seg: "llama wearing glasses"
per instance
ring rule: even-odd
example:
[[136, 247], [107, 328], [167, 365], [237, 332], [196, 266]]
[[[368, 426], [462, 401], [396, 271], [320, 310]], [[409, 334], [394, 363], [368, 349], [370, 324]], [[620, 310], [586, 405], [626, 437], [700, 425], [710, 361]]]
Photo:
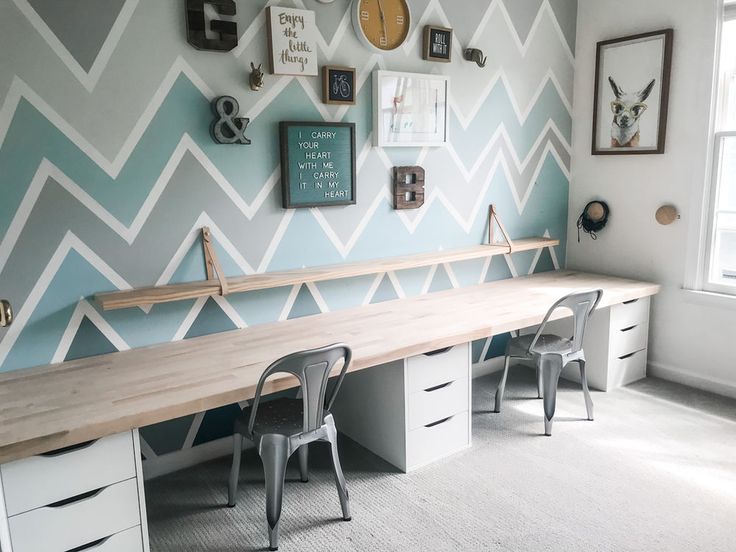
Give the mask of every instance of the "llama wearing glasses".
[[656, 79], [652, 80], [644, 89], [635, 93], [626, 93], [609, 75], [608, 79], [616, 99], [611, 102], [611, 108], [614, 115], [611, 132], [611, 148], [639, 147], [640, 135], [639, 119], [647, 108], [645, 101], [650, 95], [654, 87]]

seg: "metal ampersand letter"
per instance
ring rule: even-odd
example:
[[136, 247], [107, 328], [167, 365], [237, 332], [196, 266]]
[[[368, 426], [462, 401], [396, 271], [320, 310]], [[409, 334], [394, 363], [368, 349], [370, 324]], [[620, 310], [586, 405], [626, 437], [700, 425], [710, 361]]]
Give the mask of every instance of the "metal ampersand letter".
[[250, 121], [249, 118], [238, 118], [239, 104], [235, 98], [228, 96], [221, 96], [213, 101], [211, 105], [214, 113], [217, 118], [211, 125], [211, 135], [216, 142], [222, 144], [236, 144], [250, 145], [251, 141], [245, 136], [245, 131]]
[[234, 0], [186, 0], [187, 24], [187, 41], [196, 48], [202, 50], [229, 51], [236, 47], [239, 41], [236, 22], [212, 19], [210, 23], [210, 30], [219, 35], [218, 39], [206, 38], [206, 29], [205, 4], [211, 4], [219, 14], [226, 16], [234, 16], [236, 12], [236, 5]]

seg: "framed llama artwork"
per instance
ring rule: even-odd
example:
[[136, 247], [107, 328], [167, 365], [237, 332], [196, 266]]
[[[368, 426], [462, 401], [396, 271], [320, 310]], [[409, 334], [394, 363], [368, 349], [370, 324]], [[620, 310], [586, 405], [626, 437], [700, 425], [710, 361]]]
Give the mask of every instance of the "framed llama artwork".
[[663, 154], [665, 149], [673, 34], [673, 29], [657, 31], [604, 41], [597, 44], [592, 143], [592, 155]]

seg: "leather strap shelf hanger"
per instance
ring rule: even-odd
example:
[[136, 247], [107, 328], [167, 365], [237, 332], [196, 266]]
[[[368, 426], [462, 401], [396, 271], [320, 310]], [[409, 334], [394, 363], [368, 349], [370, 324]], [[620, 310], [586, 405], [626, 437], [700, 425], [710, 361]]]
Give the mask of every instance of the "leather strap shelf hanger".
[[[490, 257], [524, 251], [535, 250], [559, 245], [559, 240], [541, 237], [519, 239], [512, 242], [498, 219], [495, 209], [491, 206], [488, 213], [493, 216], [489, 222], [489, 244], [370, 260], [230, 277], [225, 276], [217, 257], [209, 228], [202, 228], [203, 247], [205, 258], [207, 279], [202, 281], [172, 284], [96, 294], [95, 299], [103, 310], [113, 310], [221, 295], [354, 277]], [[493, 233], [492, 224], [495, 219], [508, 244], [492, 244]]]

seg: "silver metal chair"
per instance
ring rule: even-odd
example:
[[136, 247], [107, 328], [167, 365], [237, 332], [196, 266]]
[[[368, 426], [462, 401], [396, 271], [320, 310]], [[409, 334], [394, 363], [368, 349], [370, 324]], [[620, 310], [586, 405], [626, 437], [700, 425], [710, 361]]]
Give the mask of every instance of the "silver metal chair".
[[[325, 347], [291, 354], [276, 361], [265, 370], [258, 383], [252, 404], [243, 410], [234, 425], [234, 438], [233, 459], [228, 488], [228, 506], [235, 506], [242, 451], [243, 437], [250, 439], [255, 445], [263, 462], [266, 490], [266, 515], [268, 523], [270, 550], [278, 550], [278, 535], [286, 468], [289, 457], [298, 450], [302, 482], [308, 481], [308, 444], [315, 441], [325, 441], [330, 443], [336, 483], [344, 521], [350, 521], [349, 499], [345, 481], [338, 455], [336, 427], [330, 409], [350, 363], [352, 354], [350, 348], [343, 344], [335, 344]], [[276, 373], [290, 373], [300, 381], [302, 399], [283, 398], [261, 403], [261, 396], [264, 384], [269, 377]], [[328, 395], [328, 378], [339, 359], [344, 359], [344, 364], [332, 389]]]
[[[536, 333], [512, 338], [507, 344], [503, 375], [495, 395], [495, 413], [500, 411], [511, 359], [535, 361], [537, 369], [537, 385], [538, 397], [544, 399], [544, 419], [545, 435], [551, 435], [552, 423], [556, 407], [556, 396], [560, 373], [570, 362], [577, 362], [579, 366], [588, 419], [593, 421], [593, 405], [588, 386], [585, 367], [585, 358], [582, 344], [588, 320], [600, 301], [603, 289], [575, 293], [565, 296], [552, 305]], [[561, 308], [570, 310], [573, 315], [573, 336], [569, 339], [555, 335], [543, 333], [550, 318], [556, 310]]]

